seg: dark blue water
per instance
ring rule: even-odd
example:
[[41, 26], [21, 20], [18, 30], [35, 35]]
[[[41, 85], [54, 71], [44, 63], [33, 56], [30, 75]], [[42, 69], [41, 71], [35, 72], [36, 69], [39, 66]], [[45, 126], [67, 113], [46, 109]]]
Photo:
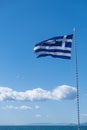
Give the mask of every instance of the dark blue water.
[[[0, 126], [0, 130], [78, 130], [76, 126]], [[82, 126], [81, 125], [80, 130], [87, 130], [87, 126]]]

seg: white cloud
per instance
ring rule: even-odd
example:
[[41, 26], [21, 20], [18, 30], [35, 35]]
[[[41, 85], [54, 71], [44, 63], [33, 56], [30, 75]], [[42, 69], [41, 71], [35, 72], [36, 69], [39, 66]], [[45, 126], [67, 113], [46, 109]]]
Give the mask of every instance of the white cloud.
[[2, 108], [5, 109], [12, 109], [19, 110], [17, 109], [24, 110], [31, 110], [33, 108], [31, 107], [26, 105], [18, 106], [8, 105]]
[[40, 109], [40, 106], [36, 105], [35, 108], [36, 109]]
[[67, 99], [75, 99], [76, 95], [76, 88], [65, 85], [61, 86], [60, 86], [56, 88], [52, 91], [52, 98], [56, 100]]
[[50, 116], [46, 115], [36, 114], [35, 117], [38, 118], [45, 117], [43, 118], [48, 118]]
[[31, 107], [26, 105], [23, 105], [19, 107], [21, 110], [28, 110], [33, 109]]
[[25, 100], [29, 101], [33, 101], [46, 100], [55, 100], [70, 99], [75, 99], [76, 97], [76, 90], [77, 92], [76, 88], [65, 85], [61, 85], [63, 86], [60, 86], [56, 88], [51, 91], [45, 90], [41, 88], [37, 88], [32, 90], [28, 90], [23, 92], [18, 92], [13, 90], [13, 89], [6, 87], [0, 87], [0, 101], [8, 100], [21, 101], [27, 101]]
[[40, 114], [36, 114], [35, 117], [40, 118], [43, 116]]

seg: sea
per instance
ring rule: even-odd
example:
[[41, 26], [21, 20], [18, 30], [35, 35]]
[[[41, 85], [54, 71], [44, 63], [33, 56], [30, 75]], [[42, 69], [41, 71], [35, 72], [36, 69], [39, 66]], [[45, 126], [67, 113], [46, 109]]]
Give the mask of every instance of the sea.
[[[77, 126], [0, 126], [0, 130], [78, 130]], [[87, 130], [87, 126], [82, 126], [81, 125], [80, 130]]]

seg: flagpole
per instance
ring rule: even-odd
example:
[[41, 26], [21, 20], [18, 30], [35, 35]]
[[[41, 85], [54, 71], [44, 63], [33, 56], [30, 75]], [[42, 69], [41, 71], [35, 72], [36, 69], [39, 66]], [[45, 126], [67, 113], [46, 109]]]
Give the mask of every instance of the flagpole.
[[79, 94], [78, 81], [78, 65], [77, 52], [76, 39], [76, 29], [74, 27], [74, 43], [75, 53], [75, 57], [76, 71], [76, 80], [77, 94], [77, 109], [78, 123], [78, 130], [80, 130], [80, 117], [79, 104]]

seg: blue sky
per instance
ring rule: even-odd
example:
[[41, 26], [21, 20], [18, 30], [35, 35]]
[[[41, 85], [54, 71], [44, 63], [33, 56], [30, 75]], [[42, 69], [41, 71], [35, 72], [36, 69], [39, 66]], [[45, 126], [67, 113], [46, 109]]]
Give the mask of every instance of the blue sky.
[[86, 57], [87, 49], [86, 39], [87, 23], [87, 1], [85, 0], [53, 0], [1, 0], [0, 3], [0, 118], [0, 125], [4, 125], [6, 124], [11, 125], [39, 123], [77, 123], [77, 106], [75, 96], [76, 92], [75, 73], [75, 59], [74, 44], [72, 47], [72, 60], [67, 60], [49, 57], [37, 58], [33, 50], [35, 44], [46, 39], [56, 36], [59, 36], [73, 33], [73, 28], [76, 27], [76, 39], [78, 55], [79, 84], [80, 104], [80, 122], [87, 122], [87, 101], [86, 103], [87, 95], [87, 88], [86, 77], [87, 73], [86, 69], [87, 63]]

